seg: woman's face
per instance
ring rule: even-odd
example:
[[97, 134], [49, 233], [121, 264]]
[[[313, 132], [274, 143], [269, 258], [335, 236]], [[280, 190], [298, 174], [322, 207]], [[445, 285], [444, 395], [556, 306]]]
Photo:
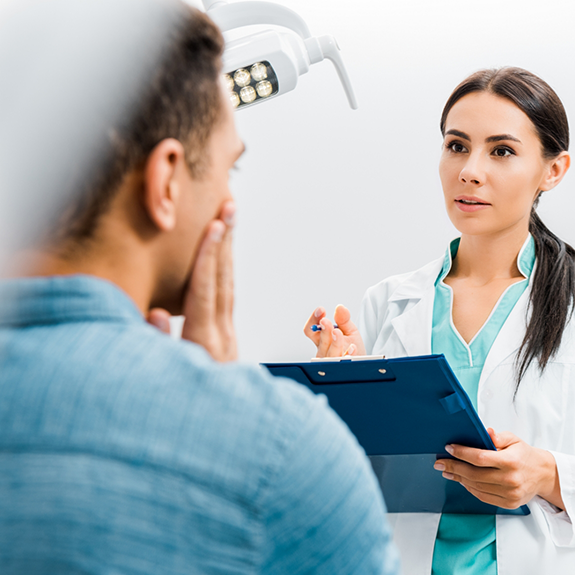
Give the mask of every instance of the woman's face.
[[527, 115], [509, 100], [486, 92], [476, 92], [464, 96], [451, 109], [446, 120], [444, 144], [439, 168], [448, 215], [454, 225], [462, 234], [477, 235], [489, 235], [517, 231], [527, 233], [532, 205], [538, 194], [545, 186], [550, 163], [543, 158], [541, 143], [533, 125]]

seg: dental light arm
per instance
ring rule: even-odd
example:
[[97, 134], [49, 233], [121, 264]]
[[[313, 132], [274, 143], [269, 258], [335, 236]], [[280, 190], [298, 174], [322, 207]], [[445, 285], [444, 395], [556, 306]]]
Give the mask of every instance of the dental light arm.
[[286, 28], [287, 32], [279, 32], [271, 29], [261, 32], [250, 34], [227, 43], [224, 55], [224, 68], [231, 99], [234, 106], [241, 108], [290, 91], [295, 88], [299, 76], [309, 71], [309, 66], [328, 58], [335, 67], [351, 107], [357, 110], [357, 102], [335, 38], [330, 36], [312, 37], [307, 24], [298, 14], [287, 8], [270, 2], [250, 1], [243, 1], [230, 4], [223, 0], [202, 0], [208, 14], [224, 33], [248, 26], [257, 25], [271, 25]]

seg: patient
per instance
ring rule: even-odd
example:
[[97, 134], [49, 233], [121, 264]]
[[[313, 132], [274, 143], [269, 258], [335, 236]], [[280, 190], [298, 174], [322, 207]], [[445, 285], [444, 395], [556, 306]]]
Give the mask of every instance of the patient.
[[[0, 573], [87, 573], [176, 574], [191, 573], [397, 573], [397, 556], [391, 544], [382, 498], [366, 457], [351, 434], [324, 402], [290, 381], [273, 378], [260, 369], [235, 363], [236, 345], [232, 321], [233, 293], [231, 243], [235, 208], [228, 186], [228, 173], [244, 149], [236, 132], [231, 107], [220, 82], [223, 37], [205, 15], [181, 4], [181, 17], [170, 46], [129, 122], [113, 131], [106, 157], [75, 203], [67, 206], [48, 239], [17, 257], [9, 277], [0, 283]], [[169, 313], [186, 315], [182, 342], [165, 334]]]

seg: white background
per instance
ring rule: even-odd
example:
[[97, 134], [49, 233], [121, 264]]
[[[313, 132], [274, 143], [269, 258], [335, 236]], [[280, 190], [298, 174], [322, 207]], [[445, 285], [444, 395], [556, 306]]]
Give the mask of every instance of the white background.
[[[278, 2], [298, 12], [307, 22], [313, 35], [332, 34], [338, 41], [361, 109], [351, 111], [332, 64], [326, 61], [312, 66], [308, 74], [300, 77], [296, 90], [269, 102], [236, 113], [237, 126], [248, 150], [232, 177], [232, 188], [238, 203], [238, 225], [235, 239], [236, 283], [236, 320], [241, 360], [253, 362], [310, 359], [315, 347], [303, 337], [302, 327], [315, 306], [325, 305], [331, 313], [338, 302], [347, 305], [356, 319], [364, 290], [387, 276], [415, 269], [442, 255], [449, 240], [458, 235], [445, 214], [437, 167], [442, 142], [438, 125], [442, 107], [455, 86], [476, 69], [509, 65], [524, 67], [545, 79], [558, 92], [572, 121], [575, 117], [575, 4], [569, 0], [511, 0], [503, 1], [417, 0], [338, 2], [331, 0], [284, 0]], [[575, 244], [575, 167], [561, 185], [542, 199], [539, 212], [548, 226], [571, 244]]]

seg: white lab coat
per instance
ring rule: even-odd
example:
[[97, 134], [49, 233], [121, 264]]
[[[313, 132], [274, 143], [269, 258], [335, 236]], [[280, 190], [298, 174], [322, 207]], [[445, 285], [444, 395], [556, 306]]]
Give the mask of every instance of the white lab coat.
[[[575, 575], [575, 531], [571, 518], [575, 518], [575, 320], [569, 323], [564, 333], [560, 350], [541, 376], [536, 363], [532, 364], [523, 378], [514, 403], [515, 378], [514, 361], [525, 333], [529, 294], [529, 287], [516, 304], [494, 342], [485, 362], [478, 388], [478, 412], [483, 423], [497, 431], [510, 431], [531, 445], [548, 450], [554, 455], [557, 464], [562, 496], [566, 508], [563, 512], [537, 496], [528, 504], [532, 514], [525, 516], [496, 516], [496, 535], [498, 575]], [[384, 354], [387, 358], [431, 354], [431, 336], [435, 281], [443, 265], [442, 258], [412, 273], [391, 277], [370, 288], [364, 297], [359, 325], [368, 354]], [[441, 514], [389, 514], [395, 540], [401, 555], [404, 575], [430, 575], [434, 543]]]

